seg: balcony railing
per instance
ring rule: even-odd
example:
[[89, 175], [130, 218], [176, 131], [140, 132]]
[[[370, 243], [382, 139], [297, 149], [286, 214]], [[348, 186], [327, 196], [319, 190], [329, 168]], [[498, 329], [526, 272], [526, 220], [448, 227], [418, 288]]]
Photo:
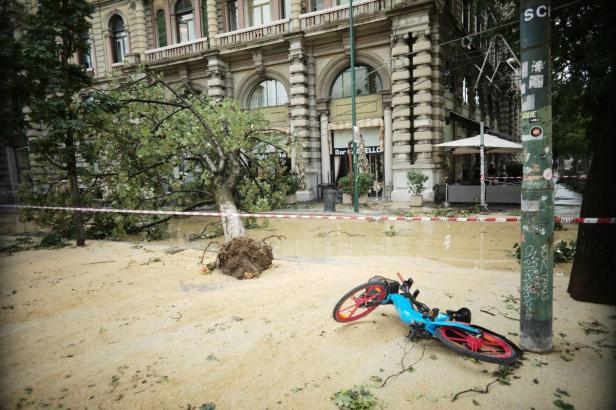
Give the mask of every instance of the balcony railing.
[[146, 63], [150, 63], [169, 58], [176, 58], [208, 50], [208, 43], [207, 38], [199, 38], [191, 41], [158, 48], [145, 51], [145, 57]]
[[[322, 25], [340, 23], [348, 21], [349, 15], [349, 7], [344, 5], [343, 5], [300, 15], [300, 25], [302, 30], [313, 30]], [[385, 9], [385, 0], [365, 0], [353, 4], [353, 17], [371, 14]]]
[[219, 46], [223, 47], [239, 43], [246, 43], [264, 38], [266, 37], [280, 35], [289, 31], [289, 19], [284, 19], [263, 25], [250, 27], [243, 29], [226, 33], [220, 34], [216, 36], [219, 42]]

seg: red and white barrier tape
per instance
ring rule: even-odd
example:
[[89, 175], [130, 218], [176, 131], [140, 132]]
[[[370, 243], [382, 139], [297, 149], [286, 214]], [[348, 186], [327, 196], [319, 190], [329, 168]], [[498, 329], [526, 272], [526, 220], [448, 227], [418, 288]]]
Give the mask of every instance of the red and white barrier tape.
[[[107, 213], [176, 216], [204, 216], [215, 217], [232, 216], [274, 219], [312, 219], [335, 220], [384, 221], [396, 221], [419, 222], [437, 221], [444, 222], [491, 222], [495, 223], [520, 222], [521, 216], [515, 216], [496, 217], [488, 216], [466, 217], [433, 217], [377, 215], [354, 215], [324, 214], [248, 213], [228, 213], [197, 211], [169, 211], [139, 210], [104, 208], [88, 208], [43, 206], [8, 204], [0, 204], [0, 208], [33, 209], [64, 211], [98, 212]], [[556, 216], [553, 221], [564, 224], [616, 224], [616, 218], [590, 218], [560, 217]]]

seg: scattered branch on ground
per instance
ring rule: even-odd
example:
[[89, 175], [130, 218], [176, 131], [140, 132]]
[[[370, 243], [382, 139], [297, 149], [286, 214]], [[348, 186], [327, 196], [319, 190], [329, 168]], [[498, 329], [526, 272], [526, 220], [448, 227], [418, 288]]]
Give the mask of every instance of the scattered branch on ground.
[[346, 231], [337, 229], [336, 230], [328, 231], [319, 233], [314, 236], [316, 236], [322, 238], [329, 236], [330, 234], [338, 232], [346, 235], [350, 237], [366, 236], [363, 234], [352, 234]]
[[481, 312], [488, 314], [492, 316], [496, 316], [495, 314], [489, 311], [482, 309], [480, 309], [480, 313]]
[[265, 243], [266, 243], [266, 240], [273, 238], [277, 238], [279, 240], [288, 239], [283, 235], [272, 234], [260, 240]]
[[87, 263], [83, 263], [82, 265], [88, 265], [101, 264], [117, 262], [114, 260], [107, 260], [105, 261], [99, 261]]
[[409, 349], [409, 341], [405, 340], [404, 346], [399, 344], [400, 348], [403, 350], [403, 354], [400, 360], [400, 364], [401, 370], [396, 373], [392, 374], [385, 378], [383, 382], [379, 387], [384, 387], [389, 380], [402, 374], [406, 372], [413, 371], [415, 365], [420, 362], [423, 358], [425, 353], [425, 346], [421, 344], [422, 350], [420, 357], [414, 362], [408, 366], [404, 363], [407, 355], [413, 350], [416, 345], [417, 344], [413, 344]]
[[220, 243], [219, 243], [216, 241], [212, 241], [208, 243], [208, 244], [205, 248], [202, 255], [200, 262], [200, 264], [204, 264], [203, 263], [205, 256], [206, 253], [212, 244], [216, 244], [220, 249]]
[[512, 317], [502, 312], [497, 308], [492, 306], [483, 306], [481, 310], [479, 311], [496, 316], [489, 310], [494, 310], [500, 314], [504, 317], [510, 320], [518, 321], [521, 319], [513, 317]]
[[503, 364], [499, 365], [498, 369], [491, 374], [497, 378], [486, 384], [484, 388], [476, 387], [464, 390], [459, 392], [454, 395], [451, 401], [452, 402], [456, 401], [461, 395], [472, 392], [481, 394], [485, 394], [489, 393], [490, 387], [496, 383], [506, 385], [510, 385], [509, 377], [513, 374], [515, 370], [521, 366], [521, 362], [517, 361], [516, 363], [510, 364]]

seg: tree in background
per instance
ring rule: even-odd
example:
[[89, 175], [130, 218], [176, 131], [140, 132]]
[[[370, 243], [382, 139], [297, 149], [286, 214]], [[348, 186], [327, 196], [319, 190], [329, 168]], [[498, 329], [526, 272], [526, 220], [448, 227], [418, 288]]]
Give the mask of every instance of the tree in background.
[[[555, 143], [555, 150], [571, 147], [582, 152], [588, 142], [592, 157], [581, 208], [581, 217], [614, 217], [616, 213], [615, 191], [613, 157], [616, 150], [616, 139], [613, 135], [614, 129], [613, 100], [616, 90], [616, 50], [613, 44], [616, 33], [614, 6], [606, 0], [596, 1], [586, 0], [553, 14], [552, 47], [554, 58], [554, 71], [556, 95], [554, 110], [554, 125], [559, 134]], [[613, 250], [616, 239], [616, 225], [581, 224], [578, 230], [577, 247], [568, 288], [570, 295], [577, 300], [597, 303], [616, 304], [616, 275], [613, 270], [616, 265], [616, 254]], [[553, 6], [569, 3], [565, 0], [557, 0]], [[581, 139], [580, 135], [585, 135], [586, 140]]]
[[22, 6], [16, 0], [0, 0], [0, 98], [2, 98], [0, 105], [0, 127], [3, 143], [10, 143], [14, 140], [23, 136], [24, 123], [22, 110], [23, 106], [23, 99], [26, 94], [26, 83], [22, 71], [24, 67], [21, 43], [17, 40], [15, 35], [21, 24], [21, 18], [23, 14]]
[[[94, 8], [87, 0], [39, 0], [36, 12], [26, 17], [23, 40], [24, 70], [30, 93], [26, 102], [29, 126], [32, 130], [29, 145], [34, 170], [32, 176], [34, 187], [30, 199], [37, 203], [55, 205], [69, 204], [75, 207], [82, 206], [81, 188], [83, 184], [79, 162], [92, 160], [93, 154], [88, 137], [91, 131], [86, 120], [88, 105], [84, 104], [80, 93], [91, 85], [91, 79], [78, 61], [78, 56], [88, 53], [88, 45], [84, 37], [90, 27], [88, 20]], [[84, 223], [81, 212], [74, 212], [72, 216], [74, 236], [79, 247], [85, 244]], [[36, 220], [44, 226], [49, 225], [49, 213], [39, 213]], [[53, 218], [66, 218], [56, 214]]]

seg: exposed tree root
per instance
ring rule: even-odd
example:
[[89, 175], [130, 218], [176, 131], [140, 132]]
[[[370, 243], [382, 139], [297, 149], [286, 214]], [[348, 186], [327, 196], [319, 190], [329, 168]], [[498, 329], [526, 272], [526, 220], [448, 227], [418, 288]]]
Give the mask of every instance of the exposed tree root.
[[249, 279], [257, 277], [265, 270], [270, 267], [273, 259], [272, 247], [263, 241], [257, 241], [253, 239], [245, 237], [237, 237], [223, 244], [218, 253], [216, 264], [225, 274], [232, 276], [238, 279]]

